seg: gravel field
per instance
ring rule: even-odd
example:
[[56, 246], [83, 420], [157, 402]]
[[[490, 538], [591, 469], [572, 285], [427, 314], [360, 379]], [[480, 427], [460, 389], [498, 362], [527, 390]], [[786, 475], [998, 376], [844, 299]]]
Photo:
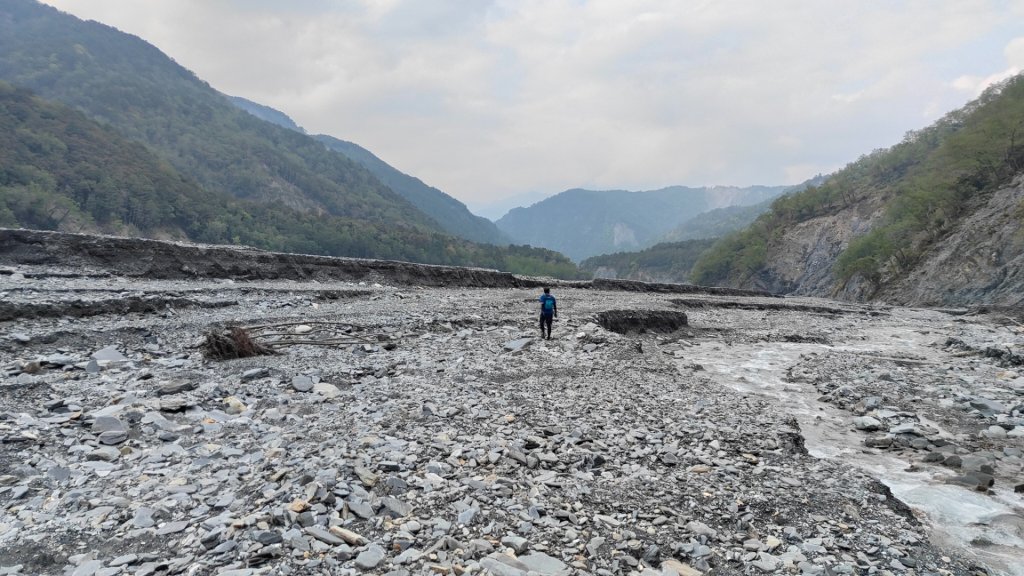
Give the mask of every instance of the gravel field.
[[[536, 289], [392, 286], [375, 283], [217, 280], [157, 281], [18, 265], [0, 276], [0, 574], [133, 575], [380, 574], [1024, 574], [1024, 378], [1018, 374], [1024, 335], [1020, 323], [1004, 315], [875, 307], [816, 300], [607, 291], [554, 286], [560, 312], [551, 341], [538, 339]], [[204, 337], [233, 325], [248, 327], [258, 343], [278, 343], [276, 355], [220, 360], [204, 356]]]

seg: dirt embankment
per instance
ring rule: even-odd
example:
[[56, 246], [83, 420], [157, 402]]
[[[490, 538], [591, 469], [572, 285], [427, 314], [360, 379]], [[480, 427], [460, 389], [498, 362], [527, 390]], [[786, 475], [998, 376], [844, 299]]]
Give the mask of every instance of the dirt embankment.
[[72, 268], [79, 274], [113, 274], [119, 276], [166, 280], [195, 279], [330, 281], [363, 281], [434, 287], [449, 286], [492, 288], [524, 288], [552, 285], [603, 290], [743, 296], [770, 296], [767, 292], [713, 287], [601, 279], [582, 282], [570, 282], [520, 276], [489, 269], [431, 265], [392, 261], [269, 252], [246, 247], [196, 244], [145, 239], [29, 230], [0, 229], [0, 265]]

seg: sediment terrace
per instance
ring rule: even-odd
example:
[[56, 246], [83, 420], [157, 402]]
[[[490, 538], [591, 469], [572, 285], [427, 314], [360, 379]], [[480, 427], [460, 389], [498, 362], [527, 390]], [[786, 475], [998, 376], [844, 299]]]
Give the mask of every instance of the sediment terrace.
[[0, 263], [28, 266], [44, 266], [44, 275], [100, 277], [109, 274], [132, 278], [163, 279], [203, 279], [385, 282], [394, 285], [484, 287], [489, 288], [523, 288], [550, 285], [611, 290], [670, 293], [694, 293], [728, 295], [769, 296], [766, 292], [674, 284], [661, 284], [607, 279], [579, 282], [524, 277], [489, 269], [428, 265], [396, 261], [333, 257], [272, 252], [237, 246], [218, 246], [135, 238], [0, 228]]

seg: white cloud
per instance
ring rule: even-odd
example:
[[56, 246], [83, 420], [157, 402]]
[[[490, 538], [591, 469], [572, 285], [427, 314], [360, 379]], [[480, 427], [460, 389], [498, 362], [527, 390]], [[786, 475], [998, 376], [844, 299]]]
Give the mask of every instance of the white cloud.
[[1020, 73], [1024, 66], [1024, 37], [1012, 39], [1005, 47], [1004, 53], [1008, 67], [1001, 71], [984, 76], [964, 75], [957, 77], [951, 84], [952, 88], [969, 93], [974, 97], [978, 96], [988, 87]]
[[1024, 7], [998, 0], [913, 0], [903, 3], [723, 0], [685, 2], [597, 0], [309, 0], [290, 2], [212, 0], [49, 0], [62, 9], [111, 24], [149, 40], [218, 89], [279, 108], [308, 129], [356, 141], [398, 167], [462, 199], [478, 202], [535, 190], [556, 191], [574, 186], [648, 188], [670, 184], [786, 184], [843, 165], [870, 150], [898, 142], [905, 132], [962, 104], [987, 84], [1024, 67]]

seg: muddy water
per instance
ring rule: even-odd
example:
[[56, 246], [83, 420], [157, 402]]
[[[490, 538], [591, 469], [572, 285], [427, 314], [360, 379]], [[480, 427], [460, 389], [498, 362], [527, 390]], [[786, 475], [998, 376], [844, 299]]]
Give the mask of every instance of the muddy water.
[[1001, 575], [1024, 576], [1024, 495], [1015, 494], [1004, 486], [993, 494], [983, 494], [961, 487], [944, 483], [939, 477], [944, 470], [926, 465], [915, 471], [906, 471], [909, 461], [885, 453], [867, 449], [863, 445], [864, 435], [852, 428], [853, 415], [816, 400], [820, 394], [809, 384], [786, 382], [785, 377], [788, 369], [798, 363], [802, 354], [832, 350], [879, 355], [901, 352], [927, 358], [936, 357], [940, 352], [930, 345], [935, 340], [918, 332], [920, 318], [894, 318], [893, 322], [869, 328], [860, 334], [866, 338], [828, 345], [780, 342], [726, 345], [720, 342], [705, 342], [687, 350], [685, 363], [700, 363], [710, 376], [721, 384], [742, 392], [760, 394], [774, 402], [779, 410], [792, 415], [799, 421], [809, 454], [819, 458], [836, 459], [866, 471], [887, 485], [895, 496], [923, 515], [932, 532], [933, 542], [955, 548]]

